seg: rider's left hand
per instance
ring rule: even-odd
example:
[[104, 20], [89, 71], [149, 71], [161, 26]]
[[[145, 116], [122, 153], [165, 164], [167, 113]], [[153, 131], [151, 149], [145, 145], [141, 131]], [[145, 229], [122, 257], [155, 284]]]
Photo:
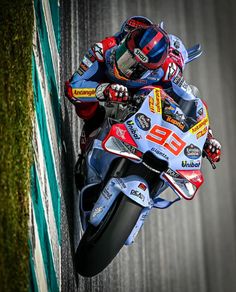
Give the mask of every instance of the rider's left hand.
[[219, 141], [212, 137], [211, 137], [207, 139], [205, 145], [204, 144], [204, 149], [206, 153], [211, 160], [211, 161], [215, 163], [220, 161], [221, 149], [221, 145]]

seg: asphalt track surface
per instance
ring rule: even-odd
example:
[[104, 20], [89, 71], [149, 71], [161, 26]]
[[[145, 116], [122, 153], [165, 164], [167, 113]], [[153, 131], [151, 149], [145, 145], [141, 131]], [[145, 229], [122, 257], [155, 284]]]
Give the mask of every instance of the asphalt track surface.
[[80, 60], [88, 47], [95, 42], [116, 32], [123, 20], [133, 15], [144, 15], [157, 22], [164, 20], [166, 30], [181, 37], [188, 48], [198, 42], [202, 45], [204, 52], [201, 58], [187, 65], [185, 72], [186, 80], [199, 88], [209, 107], [211, 126], [223, 145], [223, 158], [214, 172], [206, 160], [204, 164], [205, 184], [193, 201], [182, 201], [166, 210], [154, 210], [144, 226], [133, 246], [123, 248], [111, 265], [99, 275], [91, 279], [75, 276], [73, 266], [74, 244], [78, 244], [80, 233], [76, 210], [77, 200], [73, 184], [73, 168], [79, 148], [78, 143], [81, 124], [75, 113], [72, 105], [62, 97], [63, 159], [62, 167], [63, 173], [62, 216], [62, 291], [117, 291], [204, 292], [236, 292], [236, 195], [235, 188], [236, 176], [235, 172], [236, 158], [236, 113], [236, 80], [235, 76], [236, 66], [236, 27], [235, 8], [236, 4], [234, 0], [218, 1], [211, 0], [159, 1], [129, 1], [125, 0], [113, 1], [74, 1], [62, 0], [61, 5], [61, 67], [62, 84], [77, 69]]

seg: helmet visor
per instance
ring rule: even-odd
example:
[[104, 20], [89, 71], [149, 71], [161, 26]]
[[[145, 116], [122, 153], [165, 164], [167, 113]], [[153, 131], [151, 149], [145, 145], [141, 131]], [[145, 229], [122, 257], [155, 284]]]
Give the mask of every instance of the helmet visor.
[[124, 41], [123, 43], [118, 46], [116, 50], [116, 56], [115, 54], [116, 64], [117, 68], [120, 74], [126, 78], [134, 80], [139, 79], [148, 71], [148, 68], [144, 67], [141, 63], [136, 60], [134, 54], [133, 56], [126, 46]]

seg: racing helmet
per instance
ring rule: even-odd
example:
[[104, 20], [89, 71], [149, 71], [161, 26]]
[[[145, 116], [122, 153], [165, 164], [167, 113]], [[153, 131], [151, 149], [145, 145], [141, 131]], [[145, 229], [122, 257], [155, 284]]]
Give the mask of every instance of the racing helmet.
[[149, 70], [156, 70], [163, 64], [165, 60], [168, 55], [169, 49], [169, 43], [170, 43], [168, 35], [160, 26], [156, 25], [151, 25], [146, 28], [140, 27], [129, 32], [116, 49], [115, 54], [114, 73], [117, 78], [124, 79], [128, 79], [135, 80], [139, 79]]

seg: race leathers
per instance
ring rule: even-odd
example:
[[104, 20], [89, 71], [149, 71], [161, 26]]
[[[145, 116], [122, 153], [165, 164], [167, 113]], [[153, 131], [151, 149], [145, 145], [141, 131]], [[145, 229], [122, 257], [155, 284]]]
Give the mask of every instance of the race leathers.
[[168, 57], [162, 66], [156, 70], [152, 71], [147, 71], [139, 80], [129, 80], [121, 76], [114, 65], [115, 59], [115, 53], [116, 47], [119, 43], [117, 37], [109, 37], [96, 44], [91, 48], [87, 52], [82, 60], [78, 69], [73, 75], [70, 80], [66, 82], [65, 93], [68, 98], [76, 107], [76, 112], [80, 118], [87, 120], [91, 119], [95, 114], [99, 106], [99, 103], [97, 99], [97, 88], [101, 89], [101, 84], [105, 83], [118, 84], [123, 85], [128, 88], [129, 94], [133, 95], [136, 92], [141, 88], [145, 86], [160, 86], [164, 88], [171, 88], [177, 96], [187, 100], [196, 98], [190, 86], [185, 81], [182, 75], [182, 73], [184, 66], [184, 61], [187, 57], [187, 52], [180, 39], [170, 34], [170, 49]]
[[[110, 84], [117, 84], [122, 85], [128, 89], [128, 94], [133, 95], [142, 88], [148, 86], [158, 86], [168, 90], [168, 93], [172, 93], [172, 96], [184, 100], [195, 100], [199, 95], [195, 87], [189, 85], [183, 78], [183, 71], [187, 55], [187, 51], [181, 40], [177, 37], [173, 35], [169, 35], [170, 41], [170, 47], [169, 54], [162, 66], [156, 70], [146, 72], [140, 79], [134, 80], [129, 80], [120, 75], [118, 71], [114, 65], [116, 48], [119, 44], [121, 38], [113, 36], [106, 38], [89, 49], [83, 58], [78, 69], [65, 84], [65, 94], [70, 101], [75, 105], [77, 115], [85, 121], [84, 134], [86, 136], [101, 124], [105, 116], [105, 111], [103, 107], [99, 105], [98, 96], [104, 88]], [[206, 141], [206, 149], [209, 156], [212, 157], [214, 162], [219, 161], [220, 153], [220, 147], [212, 148], [210, 141]], [[201, 107], [200, 103], [196, 102], [196, 119], [200, 118], [201, 114]], [[215, 140], [211, 134], [210, 138]]]

